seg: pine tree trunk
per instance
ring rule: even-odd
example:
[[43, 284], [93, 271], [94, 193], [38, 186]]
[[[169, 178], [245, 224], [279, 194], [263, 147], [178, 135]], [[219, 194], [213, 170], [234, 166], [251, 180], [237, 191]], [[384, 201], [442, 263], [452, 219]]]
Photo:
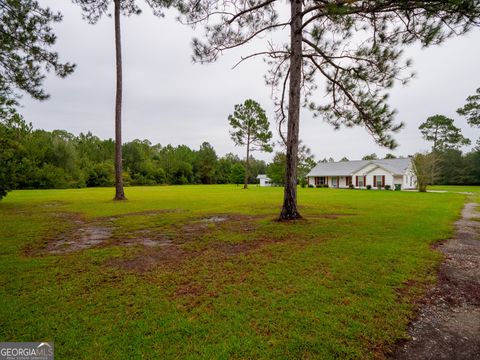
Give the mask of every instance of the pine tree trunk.
[[247, 142], [247, 154], [245, 172], [244, 185], [243, 189], [248, 189], [248, 185], [249, 169], [249, 161], [250, 143], [250, 128], [248, 129]]
[[115, 177], [116, 191], [114, 200], [126, 200], [123, 187], [122, 168], [122, 138], [121, 129], [122, 117], [121, 119], [122, 111], [122, 64], [121, 41], [120, 16], [120, 0], [115, 0], [114, 3], [115, 10], [114, 11], [115, 35], [116, 55], [116, 92], [115, 115]]
[[432, 158], [433, 160], [431, 170], [431, 185], [434, 185], [435, 180], [436, 166], [436, 154], [437, 150], [438, 130], [438, 124], [435, 128], [434, 135], [432, 151]]
[[288, 121], [288, 125], [286, 159], [286, 169], [283, 206], [279, 220], [293, 220], [302, 218], [297, 209], [297, 170], [298, 154], [299, 132], [300, 99], [302, 68], [302, 0], [291, 0], [291, 48], [290, 67], [289, 90]]

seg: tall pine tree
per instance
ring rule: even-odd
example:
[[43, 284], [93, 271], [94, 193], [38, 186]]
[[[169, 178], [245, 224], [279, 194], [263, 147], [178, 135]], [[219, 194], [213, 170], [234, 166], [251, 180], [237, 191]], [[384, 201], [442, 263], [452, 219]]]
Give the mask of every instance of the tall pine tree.
[[[122, 175], [123, 171], [122, 156], [122, 111], [123, 77], [121, 30], [120, 18], [122, 14], [126, 16], [135, 15], [139, 15], [141, 12], [136, 0], [73, 0], [73, 2], [81, 6], [86, 20], [94, 25], [103, 15], [109, 15], [110, 8], [113, 2], [114, 23], [115, 31], [116, 65], [116, 89], [115, 112], [115, 195], [114, 200], [126, 200]], [[148, 5], [152, 8], [154, 15], [163, 16], [161, 9], [170, 5], [170, 0], [145, 0]]]
[[[359, 125], [365, 127], [378, 143], [389, 148], [397, 146], [391, 134], [400, 129], [403, 124], [394, 122], [394, 113], [387, 104], [387, 90], [393, 86], [396, 79], [408, 80], [409, 76], [401, 73], [410, 62], [401, 62], [402, 48], [419, 41], [424, 46], [441, 43], [446, 37], [464, 33], [477, 24], [480, 17], [480, 2], [476, 0], [397, 1], [339, 0], [326, 1], [306, 0], [290, 0], [290, 11], [282, 11], [282, 2], [274, 0], [234, 0], [226, 2], [219, 0], [185, 0], [178, 3], [183, 15], [183, 22], [193, 25], [205, 24], [205, 40], [193, 39], [194, 57], [199, 62], [213, 62], [223, 51], [244, 45], [259, 37], [271, 32], [289, 29], [289, 40], [278, 44], [270, 40], [264, 50], [245, 57], [240, 61], [257, 56], [266, 57], [271, 66], [267, 82], [277, 89], [276, 103], [279, 127], [287, 120], [287, 135], [283, 137], [287, 147], [284, 198], [280, 219], [285, 220], [301, 218], [297, 206], [296, 186], [297, 156], [299, 139], [300, 105], [304, 105], [335, 127]], [[324, 84], [323, 91], [318, 89], [318, 83]]]
[[230, 133], [231, 138], [237, 146], [246, 146], [245, 172], [244, 183], [244, 189], [248, 189], [248, 181], [250, 168], [249, 164], [250, 160], [251, 152], [258, 151], [272, 152], [272, 147], [269, 142], [272, 137], [272, 133], [269, 129], [269, 122], [264, 110], [256, 101], [249, 99], [242, 104], [235, 104], [234, 113], [228, 117], [229, 122], [232, 129]]

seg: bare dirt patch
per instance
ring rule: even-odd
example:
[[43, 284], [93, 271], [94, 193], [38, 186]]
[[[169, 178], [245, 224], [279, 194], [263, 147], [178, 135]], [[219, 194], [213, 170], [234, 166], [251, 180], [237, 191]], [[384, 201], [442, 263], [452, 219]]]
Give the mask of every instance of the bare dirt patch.
[[420, 304], [417, 317], [410, 325], [408, 331], [411, 336], [410, 340], [398, 344], [391, 358], [396, 359], [463, 359], [467, 360], [480, 359], [480, 224], [472, 219], [479, 215], [475, 210], [477, 203], [467, 203], [463, 209], [461, 218], [455, 223], [455, 234], [453, 239], [435, 245], [434, 247], [445, 255], [445, 261], [440, 265], [438, 283], [427, 294]]
[[64, 221], [69, 223], [68, 229], [62, 231], [54, 236], [47, 244], [45, 252], [52, 254], [63, 254], [90, 248], [101, 245], [111, 237], [113, 229], [111, 225], [95, 222], [88, 222], [80, 216], [76, 214], [55, 214]]
[[[107, 266], [114, 266], [128, 271], [147, 272], [159, 267], [180, 267], [184, 261], [207, 253], [220, 261], [229, 257], [248, 253], [266, 244], [286, 240], [283, 238], [273, 239], [267, 236], [259, 236], [255, 232], [257, 226], [256, 221], [262, 217], [237, 214], [217, 214], [195, 218], [175, 228], [164, 232], [157, 229], [142, 229], [123, 235], [115, 235], [115, 221], [121, 217], [134, 216], [140, 213], [124, 214], [113, 217], [98, 218], [91, 220], [85, 219], [78, 214], [68, 213], [58, 213], [54, 215], [60, 217], [62, 222], [68, 223], [67, 228], [50, 237], [46, 242], [40, 253], [55, 254], [64, 254], [91, 248], [96, 248], [108, 246], [143, 247], [131, 258], [114, 259], [106, 263]], [[228, 233], [234, 236], [238, 234], [247, 235], [244, 242], [242, 237], [229, 242]], [[163, 213], [163, 211], [141, 213], [154, 215]]]
[[[155, 215], [174, 211], [166, 210], [160, 210], [158, 211], [152, 211], [128, 214], [123, 214], [118, 216], [88, 220], [78, 214], [72, 213], [55, 213], [53, 216], [60, 218], [62, 222], [68, 224], [67, 228], [52, 235], [46, 241], [46, 245], [38, 252], [52, 254], [65, 254], [90, 248], [106, 246], [131, 246], [158, 247], [167, 246], [171, 244], [171, 240], [164, 234], [146, 230], [137, 231], [132, 233], [127, 236], [114, 236], [114, 221], [122, 217], [138, 215]], [[34, 250], [30, 250], [26, 253], [33, 255]]]
[[[175, 234], [165, 237], [162, 244], [153, 249], [146, 249], [137, 254], [133, 259], [119, 259], [107, 263], [106, 265], [114, 266], [129, 271], [135, 271], [141, 273], [151, 271], [158, 267], [176, 268], [181, 267], [183, 262], [189, 259], [204, 255], [210, 259], [214, 258], [220, 261], [231, 256], [247, 253], [258, 248], [263, 244], [272, 241], [265, 241], [261, 239], [254, 239], [238, 243], [229, 243], [213, 240], [204, 247], [198, 248], [189, 246], [197, 241], [201, 241], [202, 236], [215, 233], [215, 231], [247, 232], [255, 229], [254, 221], [258, 217], [235, 214], [222, 214], [194, 219], [179, 228]], [[154, 241], [159, 242], [158, 237]]]

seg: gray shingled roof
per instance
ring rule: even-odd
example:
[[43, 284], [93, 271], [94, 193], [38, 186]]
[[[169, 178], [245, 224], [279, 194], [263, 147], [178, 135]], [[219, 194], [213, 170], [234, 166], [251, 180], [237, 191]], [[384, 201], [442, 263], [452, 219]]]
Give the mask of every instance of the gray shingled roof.
[[263, 174], [257, 174], [259, 175], [255, 178], [258, 179], [262, 179], [271, 180], [267, 175]]
[[403, 175], [406, 171], [411, 162], [411, 158], [399, 158], [397, 159], [367, 160], [348, 161], [336, 162], [319, 162], [310, 172], [307, 176], [348, 176], [352, 175], [370, 163], [377, 164], [393, 174], [399, 175]]

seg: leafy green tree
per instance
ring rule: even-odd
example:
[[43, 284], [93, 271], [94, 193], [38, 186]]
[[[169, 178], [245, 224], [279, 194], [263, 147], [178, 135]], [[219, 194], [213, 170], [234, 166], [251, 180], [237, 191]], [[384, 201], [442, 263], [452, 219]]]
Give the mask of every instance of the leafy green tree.
[[378, 160], [378, 157], [376, 153], [371, 153], [373, 154], [366, 155], [361, 159], [363, 160]]
[[454, 120], [442, 115], [435, 115], [429, 117], [426, 121], [419, 126], [421, 132], [424, 139], [433, 143], [432, 148], [432, 152], [444, 151], [448, 149], [457, 149], [462, 146], [470, 144], [470, 140], [464, 137], [461, 133], [461, 129], [456, 127], [454, 124]]
[[162, 174], [159, 173], [159, 168], [154, 164], [153, 157], [153, 151], [152, 144], [147, 140], [142, 141], [137, 139], [123, 145], [124, 164], [131, 178], [131, 185], [154, 185], [158, 183], [158, 179], [162, 179]]
[[[299, 140], [299, 146], [297, 162], [297, 170], [296, 172], [298, 177], [297, 182], [303, 183], [301, 182], [306, 179], [306, 176], [310, 171], [316, 164], [316, 162], [310, 148], [304, 144]], [[279, 164], [283, 162], [284, 166], [286, 157], [280, 157], [277, 152], [276, 156], [277, 155], [273, 162], [275, 163], [274, 168]], [[286, 155], [286, 147], [284, 143], [280, 140], [279, 144], [283, 149], [283, 154]], [[276, 169], [274, 170], [275, 174], [272, 176], [277, 177], [281, 174], [285, 174], [285, 172], [280, 172]], [[324, 159], [323, 163], [324, 162], [334, 162], [333, 157], [328, 160]], [[275, 182], [278, 184], [284, 184], [285, 180]]]
[[230, 182], [237, 185], [237, 186], [244, 181], [245, 175], [245, 167], [240, 163], [235, 163], [231, 168], [230, 179], [229, 177]]
[[433, 143], [432, 147], [433, 161], [431, 169], [432, 170], [431, 179], [432, 185], [436, 182], [438, 155], [439, 152], [444, 152], [451, 149], [457, 149], [464, 145], [470, 144], [470, 140], [466, 138], [461, 134], [461, 130], [454, 125], [453, 120], [443, 115], [435, 115], [429, 117], [426, 121], [419, 126], [421, 132], [424, 139]]
[[232, 170], [233, 166], [241, 162], [240, 158], [238, 156], [231, 153], [229, 153], [219, 159], [217, 163], [216, 172], [215, 178], [217, 179], [217, 183], [224, 184], [231, 183], [230, 175]]
[[272, 133], [269, 129], [269, 123], [265, 112], [259, 104], [253, 100], [249, 99], [242, 104], [235, 104], [234, 113], [228, 117], [229, 122], [232, 129], [230, 133], [231, 138], [237, 146], [246, 146], [246, 151], [245, 170], [244, 189], [248, 189], [249, 166], [250, 152], [259, 151], [272, 152], [272, 147], [269, 143], [272, 137]]
[[86, 182], [86, 187], [102, 187], [113, 186], [115, 182], [114, 173], [114, 165], [112, 161], [105, 161], [105, 162], [94, 164], [88, 171]]
[[286, 157], [285, 153], [280, 152], [276, 152], [274, 156], [273, 160], [267, 167], [266, 175], [270, 178], [272, 183], [276, 185], [284, 185], [285, 181], [286, 163]]
[[[205, 24], [205, 42], [194, 38], [194, 58], [201, 62], [214, 62], [224, 51], [244, 45], [270, 32], [290, 30], [289, 40], [278, 44], [269, 41], [267, 48], [244, 57], [242, 61], [257, 56], [266, 57], [270, 67], [267, 83], [277, 89], [276, 104], [280, 129], [283, 122], [287, 121], [287, 133], [284, 139], [287, 146], [286, 177], [283, 206], [280, 216], [281, 221], [301, 218], [297, 208], [296, 175], [299, 133], [300, 107], [302, 103], [335, 127], [360, 125], [365, 127], [378, 143], [389, 148], [397, 146], [391, 134], [400, 129], [403, 124], [394, 122], [394, 113], [387, 104], [387, 90], [393, 86], [396, 79], [408, 80], [409, 76], [401, 72], [410, 63], [401, 61], [402, 50], [406, 46], [419, 41], [424, 46], [441, 43], [447, 37], [463, 33], [479, 23], [480, 13], [480, 2], [476, 0], [374, 1], [335, 1], [293, 0], [289, 2], [290, 12], [284, 12], [282, 2], [258, 0], [247, 1], [235, 0], [224, 2], [216, 0], [178, 0], [178, 6], [183, 14], [183, 20], [192, 25]], [[320, 79], [325, 85], [325, 94], [318, 96], [317, 84]], [[311, 99], [320, 99], [323, 103], [317, 103]]]
[[394, 154], [390, 153], [388, 153], [386, 154], [384, 159], [395, 159], [397, 158]]
[[436, 161], [435, 165], [438, 170], [435, 177], [436, 183], [454, 185], [463, 184], [465, 181], [465, 175], [466, 177], [465, 169], [464, 158], [461, 151], [456, 149], [448, 149], [443, 152], [439, 154], [435, 154], [436, 156]]
[[77, 152], [75, 146], [73, 135], [65, 131], [59, 130], [55, 130], [51, 132], [43, 130], [34, 130], [24, 140], [22, 144], [23, 150], [23, 154], [21, 175], [17, 177], [18, 186], [21, 188], [63, 188], [84, 186], [85, 179], [80, 168], [78, 166]]
[[115, 145], [112, 139], [102, 140], [90, 132], [86, 134], [82, 133], [75, 139], [75, 145], [77, 152], [77, 156], [81, 166], [84, 167], [88, 167], [88, 164], [93, 163], [99, 163], [104, 162], [110, 160], [114, 158], [114, 149]]
[[159, 166], [165, 171], [167, 183], [172, 184], [185, 184], [193, 182], [193, 165], [195, 158], [195, 154], [188, 146], [182, 145], [175, 147], [171, 145], [167, 145], [160, 150], [158, 154], [159, 159], [158, 162]]
[[344, 162], [347, 161], [348, 163], [349, 159], [346, 157], [342, 157], [344, 158], [340, 159], [340, 162]]
[[[116, 89], [115, 112], [115, 200], [126, 200], [122, 175], [123, 174], [122, 157], [122, 108], [123, 86], [123, 74], [122, 55], [120, 14], [127, 16], [134, 15], [138, 15], [142, 12], [135, 0], [71, 0], [80, 6], [84, 14], [84, 17], [89, 23], [94, 24], [104, 15], [109, 13], [111, 4], [113, 3], [115, 37], [116, 59]], [[162, 15], [161, 8], [170, 6], [170, 0], [146, 0], [146, 2], [152, 9], [155, 15]]]
[[205, 184], [210, 184], [215, 183], [215, 177], [217, 162], [218, 159], [215, 151], [211, 145], [207, 142], [203, 142], [196, 154], [196, 158], [194, 164], [194, 171], [197, 178], [200, 183]]
[[7, 195], [8, 191], [15, 189], [18, 185], [18, 177], [21, 172], [24, 153], [23, 144], [24, 140], [32, 130], [31, 124], [27, 124], [19, 114], [13, 112], [11, 115], [3, 119], [0, 118], [0, 200]]
[[191, 183], [193, 183], [193, 167], [191, 163], [184, 161], [179, 161], [174, 164], [173, 173], [173, 184], [183, 185]]
[[310, 148], [305, 145], [300, 141], [298, 155], [298, 162], [297, 160], [298, 167], [297, 171], [298, 177], [301, 182], [305, 180], [308, 173], [316, 166], [316, 162]]
[[426, 192], [427, 186], [429, 183], [431, 176], [431, 174], [434, 168], [435, 159], [431, 153], [427, 153], [423, 154], [419, 153], [414, 155], [413, 160], [414, 166], [414, 170], [416, 175], [417, 181], [417, 185], [419, 192]]
[[477, 149], [465, 155], [463, 163], [464, 165], [464, 171], [463, 184], [476, 185], [480, 185], [480, 150]]
[[53, 11], [47, 7], [42, 7], [36, 0], [0, 0], [0, 117], [7, 117], [6, 112], [12, 112], [18, 104], [18, 100], [22, 92], [29, 94], [32, 98], [39, 100], [46, 100], [48, 96], [43, 87], [45, 73], [53, 71], [57, 76], [64, 77], [72, 73], [75, 67], [73, 64], [60, 62], [58, 53], [51, 49], [56, 41], [56, 36], [53, 31], [52, 26], [62, 20], [61, 14]]
[[251, 155], [249, 162], [249, 177], [248, 182], [251, 183], [256, 183], [258, 182], [257, 177], [259, 174], [265, 174], [267, 165], [266, 165], [265, 161], [256, 159], [252, 156]]

